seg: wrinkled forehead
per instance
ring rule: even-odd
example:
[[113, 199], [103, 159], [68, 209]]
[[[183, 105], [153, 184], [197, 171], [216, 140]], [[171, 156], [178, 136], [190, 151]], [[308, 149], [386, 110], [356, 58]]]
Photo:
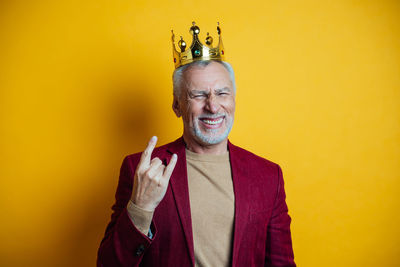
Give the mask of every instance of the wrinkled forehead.
[[183, 76], [185, 84], [184, 87], [188, 90], [211, 90], [224, 88], [228, 88], [233, 91], [233, 86], [230, 77], [229, 73], [223, 65], [218, 63], [213, 63], [206, 66], [195, 66], [188, 68], [185, 72]]

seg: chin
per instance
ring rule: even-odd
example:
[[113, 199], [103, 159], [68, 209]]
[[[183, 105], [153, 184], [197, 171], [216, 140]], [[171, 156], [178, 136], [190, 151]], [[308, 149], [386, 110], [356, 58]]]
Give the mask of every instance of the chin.
[[194, 128], [193, 130], [197, 140], [198, 140], [205, 145], [213, 145], [218, 144], [226, 140], [227, 139], [230, 132], [231, 128], [229, 128], [225, 129], [222, 133], [217, 133], [213, 134], [209, 132], [208, 133], [204, 133], [200, 130], [198, 128]]

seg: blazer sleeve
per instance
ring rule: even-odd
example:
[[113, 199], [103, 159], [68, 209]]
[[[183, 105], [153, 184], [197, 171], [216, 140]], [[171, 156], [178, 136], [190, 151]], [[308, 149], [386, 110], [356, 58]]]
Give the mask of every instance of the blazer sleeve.
[[107, 226], [103, 240], [102, 240], [98, 251], [97, 260], [97, 267], [120, 266], [138, 266], [147, 250], [158, 233], [155, 226], [152, 221], [151, 228], [150, 228], [153, 235], [153, 239], [151, 239], [141, 233], [134, 225], [128, 216], [126, 207], [131, 196], [132, 190], [134, 173], [139, 160], [140, 155], [136, 154], [131, 156], [126, 157], [122, 163], [118, 185], [115, 197], [115, 203], [112, 207], [113, 212], [111, 216], [111, 220]]
[[295, 267], [296, 265], [294, 261], [290, 228], [291, 219], [288, 213], [288, 208], [285, 201], [286, 197], [284, 187], [284, 183], [281, 168], [277, 165], [277, 176], [278, 180], [277, 187], [277, 192], [271, 218], [268, 225], [267, 232], [266, 257], [265, 266], [272, 267]]

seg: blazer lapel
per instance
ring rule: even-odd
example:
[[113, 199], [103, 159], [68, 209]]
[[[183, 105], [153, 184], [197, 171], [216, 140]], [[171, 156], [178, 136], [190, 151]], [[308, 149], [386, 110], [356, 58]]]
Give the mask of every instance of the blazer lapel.
[[193, 239], [192, 226], [189, 194], [187, 172], [186, 161], [185, 144], [182, 137], [171, 144], [171, 145], [166, 151], [172, 155], [173, 153], [177, 154], [178, 158], [176, 165], [170, 180], [171, 187], [174, 198], [186, 240], [186, 243], [190, 257], [192, 262], [192, 266], [194, 266], [194, 250]]
[[242, 239], [247, 221], [248, 217], [248, 197], [251, 192], [248, 192], [249, 186], [247, 183], [248, 172], [247, 165], [240, 157], [240, 152], [237, 147], [233, 145], [228, 141], [228, 146], [229, 150], [231, 167], [235, 199], [235, 213], [233, 245], [232, 260], [232, 266], [236, 266], [237, 262], [237, 258], [240, 254], [240, 243]]

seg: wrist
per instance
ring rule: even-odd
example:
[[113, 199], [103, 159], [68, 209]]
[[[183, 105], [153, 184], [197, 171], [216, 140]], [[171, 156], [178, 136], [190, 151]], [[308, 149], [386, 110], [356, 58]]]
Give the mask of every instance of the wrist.
[[153, 211], [144, 209], [135, 204], [132, 200], [129, 200], [127, 207], [127, 212], [129, 217], [136, 228], [141, 232], [146, 235], [148, 234], [153, 216]]

